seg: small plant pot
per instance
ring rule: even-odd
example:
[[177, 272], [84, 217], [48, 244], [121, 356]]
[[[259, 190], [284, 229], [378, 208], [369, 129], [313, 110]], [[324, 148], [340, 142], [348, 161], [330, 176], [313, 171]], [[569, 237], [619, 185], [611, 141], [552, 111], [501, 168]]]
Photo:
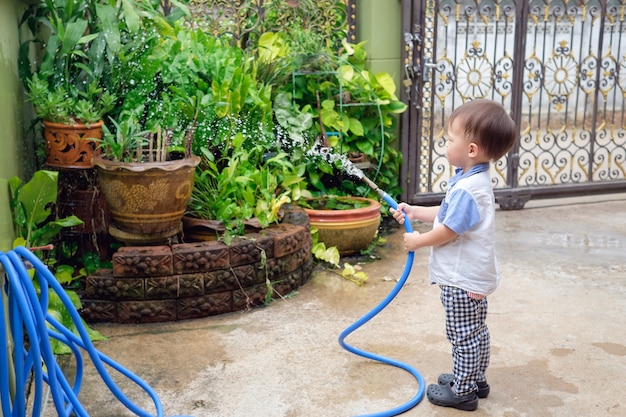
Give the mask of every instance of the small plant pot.
[[70, 125], [50, 122], [43, 120], [44, 132], [44, 136], [46, 144], [46, 165], [51, 167], [84, 169], [93, 167], [92, 158], [97, 157], [100, 153], [99, 143], [102, 139], [102, 128], [103, 122], [92, 123], [88, 125], [82, 124], [76, 124]]
[[[342, 255], [352, 254], [367, 248], [375, 237], [381, 220], [380, 210], [381, 206], [377, 200], [359, 197], [339, 197], [343, 200], [350, 200], [361, 203], [369, 203], [364, 207], [345, 209], [328, 209], [304, 208], [309, 217], [311, 228], [318, 229], [318, 242], [322, 242], [328, 247], [336, 247]], [[305, 200], [314, 208], [314, 198]]]
[[193, 187], [195, 168], [201, 159], [196, 156], [184, 159], [162, 162], [140, 163], [129, 163], [115, 162], [95, 157], [94, 162], [98, 175], [98, 182], [102, 190], [112, 217], [112, 223], [109, 228], [109, 233], [115, 238], [130, 245], [139, 245], [163, 242], [182, 231], [182, 218], [190, 198]]

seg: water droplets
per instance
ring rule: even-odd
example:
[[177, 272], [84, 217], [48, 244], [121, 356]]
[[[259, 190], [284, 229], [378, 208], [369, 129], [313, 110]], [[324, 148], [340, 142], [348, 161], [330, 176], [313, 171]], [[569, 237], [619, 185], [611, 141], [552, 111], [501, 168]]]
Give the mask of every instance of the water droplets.
[[328, 162], [334, 166], [338, 166], [342, 171], [348, 175], [361, 179], [364, 177], [364, 173], [351, 162], [345, 154], [338, 154], [334, 153], [332, 148], [326, 147], [313, 147], [306, 152], [306, 155], [310, 157], [318, 157]]

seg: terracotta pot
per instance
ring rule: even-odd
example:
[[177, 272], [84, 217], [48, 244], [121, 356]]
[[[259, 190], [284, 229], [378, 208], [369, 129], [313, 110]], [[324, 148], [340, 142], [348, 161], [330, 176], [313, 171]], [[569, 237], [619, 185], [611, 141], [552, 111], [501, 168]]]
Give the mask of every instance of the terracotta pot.
[[336, 246], [341, 255], [346, 254], [354, 253], [367, 248], [376, 235], [381, 220], [380, 209], [381, 205], [378, 201], [371, 199], [359, 197], [341, 197], [370, 203], [367, 207], [343, 210], [315, 209], [311, 209], [305, 208], [305, 212], [308, 214], [311, 227], [318, 229], [318, 241], [324, 242], [327, 247]]
[[131, 245], [155, 243], [163, 242], [180, 232], [182, 228], [181, 220], [185, 211], [193, 189], [195, 168], [200, 161], [199, 157], [194, 156], [185, 159], [162, 162], [140, 163], [129, 163], [115, 162], [100, 158], [94, 158], [93, 163], [97, 170], [98, 180], [112, 217], [112, 223], [109, 228], [109, 233], [117, 239]]
[[46, 144], [46, 165], [53, 167], [68, 168], [92, 168], [92, 158], [100, 154], [99, 142], [102, 138], [102, 128], [103, 122], [92, 123], [88, 125], [82, 124], [76, 124], [70, 125], [50, 122], [43, 120], [44, 136]]

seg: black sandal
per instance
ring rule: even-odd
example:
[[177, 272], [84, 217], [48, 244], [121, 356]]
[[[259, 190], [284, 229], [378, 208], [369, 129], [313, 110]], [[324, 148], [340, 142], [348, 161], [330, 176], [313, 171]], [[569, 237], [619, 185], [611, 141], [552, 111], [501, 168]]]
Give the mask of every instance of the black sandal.
[[469, 411], [475, 411], [478, 405], [478, 397], [475, 392], [462, 396], [456, 396], [452, 388], [452, 383], [444, 385], [436, 384], [429, 384], [427, 391], [427, 397], [430, 402], [436, 405], [446, 407], [452, 407], [460, 410]]
[[[489, 395], [490, 389], [489, 385], [486, 381], [477, 382], [478, 389], [477, 394], [478, 398], [485, 398]], [[449, 384], [454, 381], [454, 375], [449, 373], [444, 373], [439, 376], [438, 380], [438, 384], [443, 385]]]

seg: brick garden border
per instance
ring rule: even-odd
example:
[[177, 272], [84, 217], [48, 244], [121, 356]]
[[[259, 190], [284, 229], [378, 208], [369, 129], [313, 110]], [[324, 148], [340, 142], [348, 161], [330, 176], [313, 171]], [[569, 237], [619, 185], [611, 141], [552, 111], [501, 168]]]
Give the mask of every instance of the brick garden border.
[[283, 222], [258, 232], [235, 238], [229, 246], [219, 241], [174, 244], [170, 246], [121, 247], [113, 256], [113, 268], [100, 270], [86, 278], [85, 290], [80, 293], [83, 306], [81, 314], [89, 322], [141, 323], [171, 321], [197, 318], [243, 310], [263, 304], [269, 291], [275, 292], [273, 298], [290, 293], [308, 280], [314, 267], [311, 251], [311, 240], [308, 216], [299, 207], [288, 207]]

